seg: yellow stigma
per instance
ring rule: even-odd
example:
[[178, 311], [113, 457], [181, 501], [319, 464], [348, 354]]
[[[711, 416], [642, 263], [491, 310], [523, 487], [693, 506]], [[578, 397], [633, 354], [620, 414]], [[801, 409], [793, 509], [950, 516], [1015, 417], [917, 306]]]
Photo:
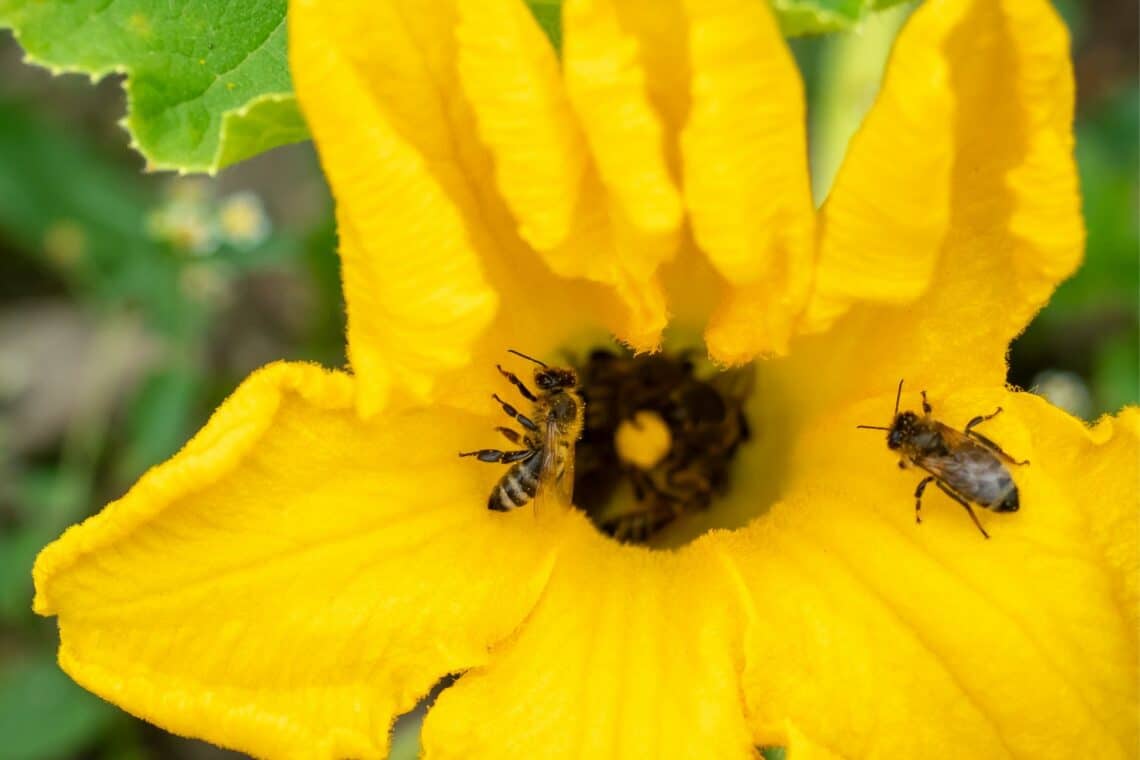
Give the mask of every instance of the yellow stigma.
[[651, 469], [659, 463], [670, 450], [672, 439], [669, 428], [656, 412], [642, 410], [636, 413], [632, 420], [622, 421], [615, 433], [615, 444], [618, 455], [622, 460], [645, 470]]

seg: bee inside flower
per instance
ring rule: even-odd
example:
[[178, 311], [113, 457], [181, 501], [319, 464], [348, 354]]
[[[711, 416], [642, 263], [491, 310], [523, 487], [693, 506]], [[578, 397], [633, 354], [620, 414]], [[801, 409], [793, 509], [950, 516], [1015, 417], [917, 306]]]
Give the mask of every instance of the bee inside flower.
[[[692, 358], [671, 359], [666, 353], [637, 356], [628, 351], [592, 350], [584, 367], [578, 370], [555, 368], [519, 352], [511, 352], [541, 366], [534, 371], [538, 395], [512, 372], [496, 367], [534, 409], [530, 417], [492, 393], [493, 400], [524, 429], [495, 428], [513, 444], [526, 447], [515, 451], [488, 449], [459, 453], [486, 462], [513, 465], [493, 487], [488, 508], [499, 511], [517, 508], [556, 491], [562, 506], [578, 505], [604, 533], [623, 541], [644, 543], [685, 514], [705, 510], [728, 486], [728, 470], [738, 446], [750, 438], [744, 407], [756, 368], [750, 366], [727, 372], [712, 371], [708, 381], [697, 378]], [[615, 494], [624, 479], [630, 487], [629, 493]]]

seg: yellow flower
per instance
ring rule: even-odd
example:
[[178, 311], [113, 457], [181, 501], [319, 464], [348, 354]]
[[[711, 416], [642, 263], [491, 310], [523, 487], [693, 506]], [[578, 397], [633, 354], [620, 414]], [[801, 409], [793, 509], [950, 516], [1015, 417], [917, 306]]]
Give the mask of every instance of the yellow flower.
[[[1007, 344], [1076, 265], [1083, 239], [1071, 151], [1072, 81], [1064, 29], [1044, 0], [928, 0], [900, 34], [879, 99], [852, 144], [825, 208], [812, 211], [807, 178], [801, 83], [764, 3], [748, 0], [637, 2], [566, 0], [561, 64], [518, 0], [450, 0], [425, 4], [386, 0], [294, 1], [290, 15], [293, 77], [336, 197], [352, 375], [298, 364], [274, 364], [249, 378], [179, 455], [146, 475], [126, 496], [46, 548], [35, 565], [36, 611], [59, 616], [62, 667], [88, 689], [165, 728], [267, 757], [384, 757], [391, 723], [447, 674], [462, 674], [431, 707], [422, 734], [427, 758], [753, 757], [756, 745], [786, 745], [792, 757], [1129, 757], [1137, 748], [1137, 465], [1140, 416], [1132, 410], [1089, 429], [1035, 397], [1003, 388]], [[483, 504], [501, 470], [455, 454], [484, 444], [501, 417], [487, 395], [511, 390], [494, 368], [510, 346], [552, 361], [605, 343], [607, 330], [639, 349], [657, 348], [667, 321], [666, 356], [701, 344], [727, 365], [758, 360], [746, 414], [754, 440], [738, 450], [728, 491], [708, 509], [661, 534], [672, 550], [617, 544], [576, 511], [490, 513]], [[1014, 468], [1022, 506], [1017, 514], [981, 511], [987, 542], [953, 501], [931, 488], [920, 527], [912, 519], [915, 471], [899, 472], [881, 437], [854, 427], [888, 422], [898, 378], [905, 378], [904, 409], [926, 388], [937, 418], [954, 426], [1003, 406], [984, 432], [1030, 465]]]

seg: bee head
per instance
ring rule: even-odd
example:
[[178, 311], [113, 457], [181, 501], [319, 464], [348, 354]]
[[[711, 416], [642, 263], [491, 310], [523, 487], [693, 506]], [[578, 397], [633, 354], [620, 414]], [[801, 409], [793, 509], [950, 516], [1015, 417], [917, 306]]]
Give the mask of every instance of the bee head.
[[535, 370], [534, 379], [539, 389], [543, 391], [551, 391], [575, 387], [578, 383], [577, 374], [572, 370], [567, 368], [551, 367], [543, 367]]
[[889, 430], [887, 442], [888, 448], [892, 450], [897, 450], [902, 446], [904, 442], [913, 437], [919, 419], [917, 414], [911, 411], [906, 411], [901, 413], [897, 414]]

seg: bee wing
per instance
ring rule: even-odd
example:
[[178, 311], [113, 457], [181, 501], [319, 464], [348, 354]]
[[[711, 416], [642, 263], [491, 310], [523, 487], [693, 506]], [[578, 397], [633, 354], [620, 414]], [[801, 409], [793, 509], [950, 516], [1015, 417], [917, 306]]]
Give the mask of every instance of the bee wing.
[[552, 419], [546, 422], [545, 436], [535, 501], [535, 513], [544, 512], [555, 507], [567, 508], [572, 505], [574, 474], [574, 451], [573, 442], [568, 441], [558, 432], [556, 422]]
[[914, 462], [969, 501], [986, 506], [999, 502], [1008, 493], [1007, 488], [1012, 486], [1010, 475], [989, 448], [975, 442], [960, 432], [951, 430], [951, 435], [942, 433], [951, 453], [946, 455], [917, 457]]
[[936, 423], [938, 432], [945, 443], [947, 448], [954, 452], [964, 447], [968, 448], [973, 446], [975, 442], [963, 433], [942, 423]]
[[921, 468], [945, 482], [951, 479], [956, 473], [960, 465], [956, 458], [952, 455], [924, 455], [915, 458], [915, 463]]

